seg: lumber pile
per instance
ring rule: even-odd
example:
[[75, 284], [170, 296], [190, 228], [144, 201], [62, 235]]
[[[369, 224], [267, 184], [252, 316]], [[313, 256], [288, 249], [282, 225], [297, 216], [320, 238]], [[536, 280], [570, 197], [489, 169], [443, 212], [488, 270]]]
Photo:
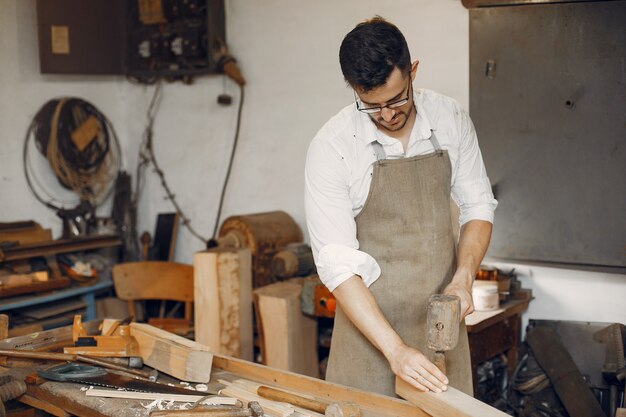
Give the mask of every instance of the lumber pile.
[[208, 347], [199, 343], [186, 339], [150, 325], [139, 323], [130, 323], [130, 335], [136, 338], [139, 349], [139, 354], [145, 364], [174, 377], [184, 381], [206, 383], [210, 380], [213, 356]]

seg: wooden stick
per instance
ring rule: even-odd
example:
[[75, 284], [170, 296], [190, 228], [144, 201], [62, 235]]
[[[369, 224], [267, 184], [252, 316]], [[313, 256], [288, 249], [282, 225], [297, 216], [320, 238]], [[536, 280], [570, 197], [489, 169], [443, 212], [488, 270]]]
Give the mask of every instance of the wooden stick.
[[460, 417], [506, 417], [506, 414], [490, 406], [451, 387], [446, 391], [441, 393], [425, 392], [420, 391], [396, 376], [396, 394], [422, 409], [427, 413], [433, 416]]

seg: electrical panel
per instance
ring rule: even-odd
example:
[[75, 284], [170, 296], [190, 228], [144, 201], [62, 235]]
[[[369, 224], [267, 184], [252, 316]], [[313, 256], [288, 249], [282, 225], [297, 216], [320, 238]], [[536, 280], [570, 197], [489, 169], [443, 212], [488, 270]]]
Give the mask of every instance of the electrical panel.
[[149, 83], [161, 78], [171, 80], [180, 79], [187, 81], [198, 75], [217, 72], [220, 58], [224, 56], [226, 48], [224, 0], [37, 0], [39, 35], [40, 65], [42, 73], [98, 74], [123, 74], [137, 81]]

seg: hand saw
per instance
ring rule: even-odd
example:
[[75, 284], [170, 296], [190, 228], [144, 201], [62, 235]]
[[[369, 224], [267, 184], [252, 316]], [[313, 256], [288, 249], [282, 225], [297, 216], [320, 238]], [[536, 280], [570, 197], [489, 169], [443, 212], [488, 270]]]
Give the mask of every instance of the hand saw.
[[200, 397], [209, 394], [218, 394], [215, 392], [197, 391], [129, 377], [116, 374], [108, 371], [103, 368], [92, 366], [73, 363], [67, 363], [58, 365], [37, 372], [39, 376], [51, 380], [61, 382], [75, 382], [84, 384], [123, 390], [141, 392], [176, 394], [192, 395], [196, 394]]

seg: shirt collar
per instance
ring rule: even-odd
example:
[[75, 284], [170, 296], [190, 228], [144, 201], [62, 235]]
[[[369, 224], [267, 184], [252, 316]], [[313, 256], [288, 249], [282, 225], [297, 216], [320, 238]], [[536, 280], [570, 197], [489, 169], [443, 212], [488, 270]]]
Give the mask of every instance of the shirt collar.
[[[396, 140], [389, 137], [378, 130], [375, 124], [371, 119], [368, 114], [358, 111], [355, 105], [354, 109], [356, 121], [356, 137], [367, 145], [375, 141], [379, 141], [384, 145], [391, 144]], [[414, 89], [414, 101], [416, 112], [416, 116], [415, 123], [411, 132], [409, 143], [419, 140], [425, 140], [430, 138], [432, 126], [423, 108], [423, 93], [421, 89]]]

